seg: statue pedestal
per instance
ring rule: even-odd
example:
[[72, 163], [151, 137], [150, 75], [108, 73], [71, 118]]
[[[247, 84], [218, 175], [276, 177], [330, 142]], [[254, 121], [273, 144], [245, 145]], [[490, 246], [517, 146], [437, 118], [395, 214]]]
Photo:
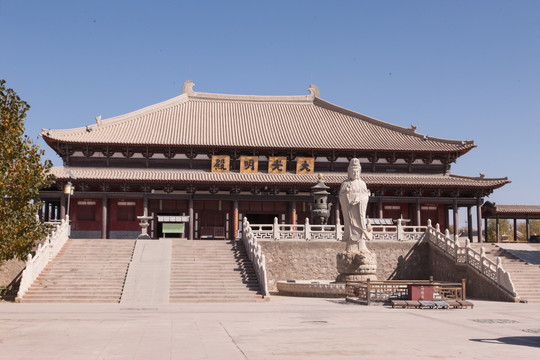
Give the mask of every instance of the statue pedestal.
[[372, 253], [366, 248], [361, 248], [358, 250], [348, 251], [337, 254], [337, 269], [340, 274], [337, 279], [337, 282], [356, 281], [377, 280], [376, 272], [377, 268], [376, 262], [376, 254]]

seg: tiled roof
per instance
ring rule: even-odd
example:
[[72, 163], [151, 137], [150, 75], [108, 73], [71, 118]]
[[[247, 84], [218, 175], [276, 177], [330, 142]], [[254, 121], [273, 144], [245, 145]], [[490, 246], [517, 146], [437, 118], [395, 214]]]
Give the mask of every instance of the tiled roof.
[[97, 123], [80, 128], [61, 130], [43, 130], [41, 134], [53, 149], [56, 142], [76, 144], [106, 144], [139, 146], [216, 147], [270, 149], [321, 149], [372, 151], [450, 152], [462, 155], [474, 147], [474, 141], [457, 141], [428, 137], [406, 128], [389, 124], [331, 104], [319, 98], [317, 89], [312, 85], [309, 90], [311, 94], [304, 96], [257, 96], [227, 95], [192, 92], [193, 83], [187, 81], [182, 94], [169, 100], [124, 115], [102, 120], [96, 120]]
[[[133, 168], [56, 167], [51, 170], [58, 180], [68, 180], [70, 176], [66, 170], [67, 168], [78, 181], [99, 182], [106, 182], [187, 183], [226, 184], [253, 184], [276, 185], [287, 185], [292, 184], [313, 186], [318, 180], [317, 175], [294, 174], [244, 173], [231, 172], [227, 173], [214, 173], [202, 170]], [[449, 175], [431, 175], [384, 173], [363, 173], [362, 178], [368, 186], [409, 187], [432, 187], [494, 189], [502, 186], [510, 181], [506, 178], [498, 178], [494, 179], [465, 177]], [[330, 186], [339, 184], [348, 177], [346, 173], [323, 173], [325, 183]]]
[[486, 202], [483, 207], [483, 210], [490, 213], [494, 215], [503, 215], [501, 216], [510, 215], [540, 215], [540, 206], [536, 205], [499, 205], [492, 202]]

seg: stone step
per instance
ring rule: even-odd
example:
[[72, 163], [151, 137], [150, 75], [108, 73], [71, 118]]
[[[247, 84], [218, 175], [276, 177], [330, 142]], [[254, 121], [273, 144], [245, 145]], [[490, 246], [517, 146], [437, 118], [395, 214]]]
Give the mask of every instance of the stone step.
[[216, 282], [200, 281], [192, 282], [176, 281], [175, 280], [171, 281], [171, 288], [187, 287], [208, 288], [213, 287], [211, 286], [218, 287], [225, 287], [229, 286], [234, 287], [256, 287], [260, 285], [257, 283], [247, 283], [240, 281], [224, 281]]
[[27, 303], [119, 303], [120, 299], [98, 299], [88, 298], [66, 299], [61, 299], [54, 297], [50, 297], [52, 298], [48, 298], [32, 299], [33, 298], [24, 299], [20, 302]]
[[[120, 294], [89, 294], [81, 296], [82, 295], [67, 293], [65, 293], [61, 295], [63, 299], [77, 299], [87, 297], [91, 299], [106, 299], [113, 300], [118, 299], [120, 298]], [[29, 299], [37, 299], [52, 298], [55, 297], [49, 294], [40, 294], [36, 293], [26, 297]]]
[[[222, 272], [234, 273], [236, 275], [244, 273], [253, 274], [256, 272], [250, 269], [243, 269], [228, 267], [218, 267], [212, 269], [212, 271], [207, 273], [208, 276], [218, 276], [219, 273]], [[177, 268], [170, 272], [173, 274], [175, 273], [178, 274], [184, 274], [198, 272], [206, 272], [208, 268], [204, 267], [190, 267], [192, 268], [185, 267]]]
[[183, 278], [173, 277], [171, 279], [172, 282], [191, 283], [195, 283], [199, 284], [202, 282], [208, 283], [217, 282], [228, 282], [251, 283], [258, 283], [258, 280], [256, 278], [248, 277], [222, 277], [217, 279], [215, 278], [210, 278], [198, 277], [197, 275]]
[[254, 283], [254, 284], [259, 282], [249, 277], [232, 277], [234, 276], [229, 277], [213, 278], [200, 276], [196, 276], [182, 277], [171, 277], [171, 283], [180, 284], [178, 283], [187, 284], [194, 283], [202, 285], [216, 283]]
[[205, 269], [193, 269], [192, 271], [188, 270], [180, 271], [176, 270], [171, 272], [171, 277], [176, 277], [184, 279], [188, 279], [196, 277], [210, 279], [208, 280], [223, 278], [228, 278], [251, 277], [255, 277], [256, 273], [253, 271], [239, 271], [231, 269], [224, 269], [220, 271], [209, 273], [204, 273]]
[[109, 280], [121, 280], [125, 278], [125, 273], [121, 274], [86, 274], [84, 277], [79, 274], [73, 273], [68, 273], [64, 274], [59, 274], [54, 276], [40, 275], [36, 280], [37, 282], [49, 279], [55, 281], [59, 280], [72, 279], [84, 279], [85, 281], [96, 280], [104, 281]]
[[74, 287], [61, 285], [63, 286], [53, 287], [44, 286], [42, 287], [36, 287], [31, 289], [26, 293], [30, 294], [38, 292], [40, 293], [53, 292], [59, 292], [68, 293], [72, 292], [76, 293], [85, 292], [105, 294], [107, 293], [112, 294], [122, 293], [123, 286], [114, 286], [98, 287], [94, 286], [80, 287]]
[[117, 241], [75, 240], [70, 239], [54, 260], [50, 262], [21, 301], [26, 302], [119, 302], [122, 293], [127, 271], [134, 250], [135, 240]]
[[234, 299], [232, 298], [241, 299], [254, 299], [262, 297], [259, 294], [253, 293], [232, 294], [228, 293], [226, 294], [212, 293], [188, 293], [184, 294], [175, 294], [170, 296], [170, 300], [179, 299], [204, 299], [221, 298]]
[[[262, 298], [254, 270], [241, 243], [229, 242], [206, 243], [197, 241], [188, 243], [182, 242], [173, 242], [172, 251], [170, 288], [170, 302], [216, 302], [245, 300], [252, 301]], [[222, 250], [217, 250], [218, 246]]]
[[41, 296], [50, 292], [59, 292], [67, 294], [74, 293], [98, 293], [105, 296], [118, 296], [122, 293], [122, 288], [118, 287], [106, 287], [102, 289], [95, 287], [80, 288], [62, 287], [58, 288], [50, 287], [39, 288], [41, 287], [36, 287], [31, 289], [27, 293], [33, 296]]

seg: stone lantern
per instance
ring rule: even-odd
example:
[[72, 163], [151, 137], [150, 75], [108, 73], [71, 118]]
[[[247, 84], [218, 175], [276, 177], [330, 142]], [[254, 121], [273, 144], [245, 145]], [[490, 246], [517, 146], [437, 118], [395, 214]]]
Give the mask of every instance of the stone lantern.
[[323, 176], [322, 174], [318, 174], [318, 183], [311, 188], [311, 193], [313, 200], [310, 205], [312, 224], [326, 225], [330, 214], [330, 210], [333, 204], [327, 202], [328, 196], [331, 194], [327, 191], [329, 187], [325, 185], [324, 181], [322, 180]]

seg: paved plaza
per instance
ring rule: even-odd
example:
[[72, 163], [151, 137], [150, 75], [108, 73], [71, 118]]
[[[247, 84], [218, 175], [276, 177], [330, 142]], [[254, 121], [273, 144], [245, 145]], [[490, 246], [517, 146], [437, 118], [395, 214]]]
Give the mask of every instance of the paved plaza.
[[347, 303], [339, 299], [326, 299], [273, 297], [271, 301], [254, 303], [201, 303], [145, 305], [107, 304], [0, 304], [0, 353], [2, 359], [270, 359], [510, 359], [540, 359], [540, 304], [503, 303], [474, 300], [474, 309], [446, 310], [394, 309], [383, 306], [364, 306]]

